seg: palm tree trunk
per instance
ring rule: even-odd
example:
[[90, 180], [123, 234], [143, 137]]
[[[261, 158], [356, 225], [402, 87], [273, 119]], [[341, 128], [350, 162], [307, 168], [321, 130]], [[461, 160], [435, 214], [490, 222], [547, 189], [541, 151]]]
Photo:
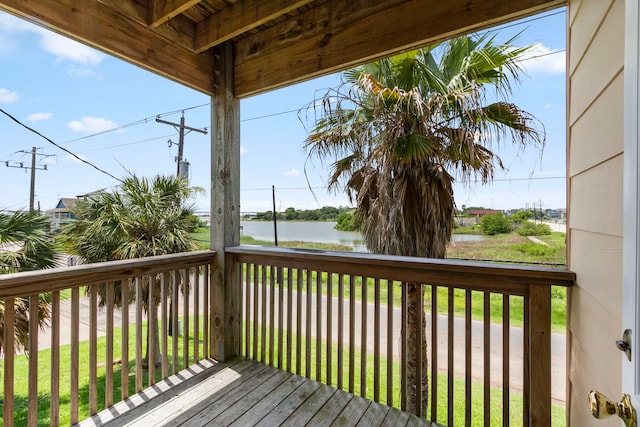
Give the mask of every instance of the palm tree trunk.
[[[426, 333], [426, 317], [424, 313], [424, 307], [419, 305], [423, 299], [419, 293], [424, 292], [422, 285], [411, 283], [406, 283], [408, 292], [407, 301], [407, 353], [406, 357], [407, 381], [407, 411], [411, 413], [425, 417], [428, 403], [428, 367]], [[417, 387], [419, 355], [421, 355], [421, 378], [422, 400], [418, 403], [417, 392]], [[422, 310], [422, 325], [418, 325], [418, 310]], [[419, 333], [422, 337], [422, 346], [418, 349]]]
[[[161, 354], [159, 337], [158, 324], [153, 325], [148, 321], [147, 335], [146, 337], [147, 343], [146, 348], [146, 352], [145, 356], [143, 360], [143, 367], [149, 367], [150, 333], [154, 333], [154, 357], [155, 367], [161, 367], [162, 354]], [[154, 308], [157, 310], [157, 307]], [[149, 321], [149, 315], [148, 318]]]

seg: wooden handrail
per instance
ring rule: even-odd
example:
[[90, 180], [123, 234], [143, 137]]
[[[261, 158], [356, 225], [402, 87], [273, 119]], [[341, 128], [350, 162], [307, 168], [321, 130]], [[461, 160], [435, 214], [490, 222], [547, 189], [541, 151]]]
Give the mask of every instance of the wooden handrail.
[[164, 255], [128, 260], [122, 260], [88, 264], [81, 264], [76, 266], [0, 275], [0, 299], [12, 298], [37, 293], [56, 291], [93, 284], [126, 279], [132, 277], [180, 268], [192, 267], [212, 262], [211, 261], [216, 252], [207, 250]]

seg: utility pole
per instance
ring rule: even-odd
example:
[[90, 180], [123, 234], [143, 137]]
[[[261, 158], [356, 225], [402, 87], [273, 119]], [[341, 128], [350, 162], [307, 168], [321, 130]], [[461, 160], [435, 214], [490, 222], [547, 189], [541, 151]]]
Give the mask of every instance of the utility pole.
[[41, 154], [37, 153], [37, 148], [33, 146], [31, 151], [21, 150], [17, 152], [31, 155], [31, 167], [25, 166], [23, 162], [17, 162], [12, 165], [9, 161], [5, 161], [6, 168], [7, 167], [25, 169], [26, 172], [29, 168], [31, 172], [30, 189], [29, 210], [34, 211], [35, 184], [36, 170], [47, 170], [47, 166], [46, 164], [42, 167], [36, 167], [36, 156], [40, 155], [41, 156], [48, 157], [51, 155]]
[[208, 134], [206, 129], [201, 129], [185, 126], [184, 112], [183, 112], [179, 123], [168, 122], [157, 117], [156, 122], [173, 126], [179, 132], [178, 153], [176, 158], [177, 166], [177, 175], [175, 176], [180, 176], [181, 168], [182, 161], [183, 157], [184, 137], [187, 132], [193, 131], [198, 132], [204, 134]]

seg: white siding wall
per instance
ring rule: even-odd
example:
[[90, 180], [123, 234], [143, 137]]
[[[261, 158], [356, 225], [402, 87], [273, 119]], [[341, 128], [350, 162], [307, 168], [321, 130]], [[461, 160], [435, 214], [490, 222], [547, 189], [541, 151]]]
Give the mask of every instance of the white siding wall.
[[569, 206], [569, 268], [577, 273], [577, 285], [571, 290], [569, 320], [569, 416], [571, 426], [620, 426], [620, 420], [613, 417], [604, 421], [595, 421], [589, 412], [587, 394], [590, 389], [597, 389], [613, 399], [619, 399], [621, 391], [621, 354], [613, 343], [621, 334], [622, 275], [623, 143], [623, 96], [624, 0], [570, 0], [569, 13], [569, 138], [568, 142]]

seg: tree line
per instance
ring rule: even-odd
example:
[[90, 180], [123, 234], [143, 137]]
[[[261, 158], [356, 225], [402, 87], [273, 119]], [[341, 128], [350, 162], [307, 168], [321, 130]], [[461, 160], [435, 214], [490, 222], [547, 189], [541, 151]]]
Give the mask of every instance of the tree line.
[[[297, 210], [292, 207], [287, 208], [284, 212], [277, 212], [276, 220], [295, 221], [337, 221], [339, 216], [353, 211], [353, 208], [349, 207], [339, 207], [325, 206], [319, 209], [301, 210]], [[255, 216], [251, 216], [245, 215], [243, 219], [248, 220], [248, 219], [257, 220], [272, 221], [274, 218], [273, 211], [256, 212]]]

